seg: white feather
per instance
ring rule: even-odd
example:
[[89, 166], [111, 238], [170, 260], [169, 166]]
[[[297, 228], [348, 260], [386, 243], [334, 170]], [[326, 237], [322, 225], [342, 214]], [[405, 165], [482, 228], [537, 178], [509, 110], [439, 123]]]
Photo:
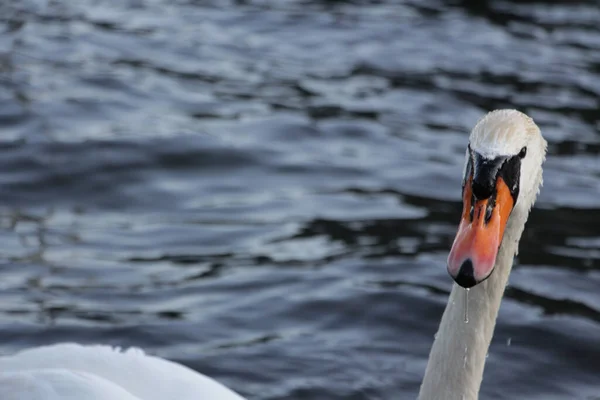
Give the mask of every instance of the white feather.
[[243, 398], [219, 383], [182, 365], [149, 355], [138, 349], [131, 349], [124, 351], [108, 346], [84, 346], [76, 344], [59, 344], [26, 350], [12, 356], [0, 357], [0, 399], [41, 400], [62, 400], [79, 399], [102, 400], [165, 400], [169, 399], [188, 400], [243, 400]]
[[63, 369], [37, 369], [32, 371], [9, 372], [0, 374], [0, 392], [2, 400], [107, 400], [143, 400], [134, 396], [119, 386], [92, 374]]

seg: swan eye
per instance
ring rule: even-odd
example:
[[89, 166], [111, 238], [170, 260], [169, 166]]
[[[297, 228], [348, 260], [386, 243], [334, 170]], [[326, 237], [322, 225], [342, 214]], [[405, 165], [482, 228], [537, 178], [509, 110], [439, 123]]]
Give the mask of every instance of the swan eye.
[[527, 147], [523, 147], [520, 151], [518, 155], [520, 159], [521, 158], [522, 159], [526, 156], [527, 152]]

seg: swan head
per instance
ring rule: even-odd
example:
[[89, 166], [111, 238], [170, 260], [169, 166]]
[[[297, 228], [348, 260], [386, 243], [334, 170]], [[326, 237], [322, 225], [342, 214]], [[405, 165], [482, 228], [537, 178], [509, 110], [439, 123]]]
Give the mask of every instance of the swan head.
[[545, 159], [547, 144], [537, 126], [530, 117], [516, 110], [496, 110], [485, 115], [476, 125], [471, 132], [467, 149], [462, 188], [463, 210], [460, 225], [448, 258], [448, 272], [459, 285], [465, 288], [470, 288], [485, 280], [492, 274], [505, 231], [511, 215], [517, 214], [526, 216], [534, 203], [542, 183], [542, 164]]

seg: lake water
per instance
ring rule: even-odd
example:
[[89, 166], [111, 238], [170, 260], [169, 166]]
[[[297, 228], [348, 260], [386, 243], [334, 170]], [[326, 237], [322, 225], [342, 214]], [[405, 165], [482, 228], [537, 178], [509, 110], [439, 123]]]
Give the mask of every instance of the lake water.
[[461, 172], [468, 132], [485, 112], [497, 108], [517, 108], [533, 116], [550, 144], [543, 189], [525, 231], [489, 353], [481, 399], [600, 399], [600, 9], [596, 1], [288, 0], [104, 0], [60, 1], [24, 0], [0, 4], [0, 353], [60, 341], [138, 346], [211, 375], [251, 399], [415, 399], [434, 335], [451, 286], [444, 264], [459, 221]]

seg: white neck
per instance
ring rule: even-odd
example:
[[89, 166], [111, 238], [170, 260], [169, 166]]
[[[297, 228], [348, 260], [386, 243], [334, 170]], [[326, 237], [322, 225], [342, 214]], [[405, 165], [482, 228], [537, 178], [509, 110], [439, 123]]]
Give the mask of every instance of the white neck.
[[512, 266], [513, 261], [528, 213], [515, 208], [508, 223], [501, 246], [499, 250], [494, 271], [488, 279], [472, 288], [468, 294], [468, 323], [465, 322], [465, 290], [454, 284], [432, 348], [419, 396], [419, 400], [477, 400], [487, 354], [492, 337], [499, 308]]

